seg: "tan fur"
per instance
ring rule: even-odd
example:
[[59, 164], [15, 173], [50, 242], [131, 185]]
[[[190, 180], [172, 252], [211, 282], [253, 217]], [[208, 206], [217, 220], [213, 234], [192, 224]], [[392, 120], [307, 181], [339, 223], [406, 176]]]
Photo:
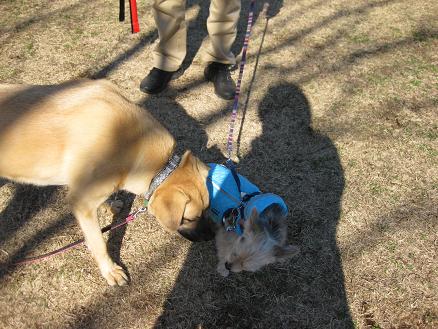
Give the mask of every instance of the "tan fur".
[[281, 209], [277, 212], [274, 206], [273, 211], [269, 211], [264, 215], [268, 217], [261, 220], [260, 215], [254, 210], [250, 218], [245, 221], [244, 228], [242, 236], [238, 236], [235, 232], [227, 232], [223, 227], [219, 227], [216, 234], [216, 244], [218, 259], [217, 271], [224, 277], [228, 276], [230, 272], [236, 272], [247, 271], [254, 272], [260, 269], [264, 266], [272, 263], [284, 261], [294, 256], [299, 253], [299, 247], [291, 245], [286, 245], [286, 239], [287, 227], [285, 220], [281, 214]]
[[[124, 98], [116, 87], [108, 81], [95, 81], [81, 80], [50, 86], [0, 85], [0, 176], [19, 182], [41, 185], [68, 185], [73, 211], [82, 229], [88, 246], [97, 262], [102, 274], [110, 285], [127, 283], [127, 277], [122, 268], [110, 259], [97, 219], [96, 208], [115, 191], [122, 189], [138, 194], [145, 192], [156, 173], [164, 166], [174, 150], [175, 141], [171, 134], [147, 112]], [[163, 227], [172, 232], [179, 230], [197, 230], [196, 224], [202, 212], [208, 205], [208, 192], [205, 186], [206, 166], [187, 151], [180, 165], [151, 198], [150, 209]], [[202, 238], [203, 231], [192, 234]]]

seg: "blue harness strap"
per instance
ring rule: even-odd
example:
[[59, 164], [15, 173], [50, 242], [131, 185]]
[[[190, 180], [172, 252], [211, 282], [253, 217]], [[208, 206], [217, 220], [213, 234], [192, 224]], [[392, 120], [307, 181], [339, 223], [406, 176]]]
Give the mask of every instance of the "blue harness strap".
[[234, 164], [232, 160], [230, 159], [229, 158], [226, 162], [226, 166], [228, 167], [231, 172], [236, 183], [238, 189], [240, 195], [242, 193], [240, 180], [239, 175], [238, 175]]
[[216, 223], [222, 223], [227, 231], [234, 231], [239, 235], [243, 234], [243, 222], [250, 217], [254, 208], [259, 214], [271, 204], [278, 204], [284, 210], [284, 214], [287, 214], [288, 209], [281, 197], [271, 193], [262, 193], [257, 186], [252, 183], [245, 177], [237, 173], [234, 166], [232, 167], [211, 163], [209, 174], [207, 178], [207, 187], [210, 199], [210, 216]]

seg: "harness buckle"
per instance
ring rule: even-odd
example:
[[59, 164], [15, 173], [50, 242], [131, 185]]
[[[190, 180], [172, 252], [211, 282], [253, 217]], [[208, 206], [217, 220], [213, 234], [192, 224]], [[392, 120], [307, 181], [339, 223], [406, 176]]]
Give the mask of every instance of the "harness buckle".
[[242, 231], [242, 230], [240, 226], [240, 222], [243, 217], [243, 204], [241, 204], [237, 207], [231, 209], [225, 213], [222, 222], [223, 220], [224, 227], [227, 232], [233, 231], [240, 235]]

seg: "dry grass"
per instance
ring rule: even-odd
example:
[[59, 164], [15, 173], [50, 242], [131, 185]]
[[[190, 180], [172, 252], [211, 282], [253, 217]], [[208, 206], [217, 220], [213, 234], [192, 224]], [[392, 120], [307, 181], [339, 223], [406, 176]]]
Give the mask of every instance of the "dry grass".
[[[239, 151], [241, 171], [264, 189], [283, 195], [291, 210], [289, 241], [301, 245], [302, 254], [290, 263], [272, 266], [259, 273], [236, 275], [223, 279], [215, 273], [215, 251], [212, 243], [193, 244], [164, 232], [152, 219], [146, 216], [109, 238], [112, 252], [127, 267], [133, 281], [129, 286], [116, 289], [107, 287], [87, 251], [80, 248], [40, 264], [17, 268], [4, 265], [0, 273], [0, 328], [297, 328], [438, 328], [437, 278], [438, 132], [438, 26], [436, 1], [361, 1], [277, 0], [274, 5], [279, 11], [268, 23], [253, 85], [251, 80], [266, 24], [264, 17], [258, 17], [250, 44], [249, 64], [246, 68], [242, 106], [251, 89], [245, 112]], [[222, 162], [230, 104], [214, 97], [211, 86], [203, 82], [198, 50], [204, 40], [208, 1], [189, 1], [190, 47], [185, 74], [172, 83], [172, 88], [157, 97], [144, 96], [137, 88], [152, 63], [151, 51], [157, 35], [148, 3], [139, 3], [142, 33], [131, 36], [128, 22], [118, 23], [117, 2], [106, 0], [89, 1], [5, 0], [0, 2], [0, 82], [55, 83], [80, 77], [106, 77], [121, 87], [129, 97], [147, 108], [168, 127], [184, 147], [188, 147], [206, 161]], [[2, 262], [51, 250], [79, 238], [80, 233], [65, 201], [65, 189], [22, 186], [0, 180], [0, 258]], [[244, 29], [248, 0], [244, 0], [240, 32]], [[127, 202], [126, 213], [132, 201], [131, 195], [121, 195]], [[241, 34], [235, 47], [238, 52], [242, 42]], [[112, 219], [102, 214], [102, 225]], [[132, 207], [142, 204], [138, 197]]]

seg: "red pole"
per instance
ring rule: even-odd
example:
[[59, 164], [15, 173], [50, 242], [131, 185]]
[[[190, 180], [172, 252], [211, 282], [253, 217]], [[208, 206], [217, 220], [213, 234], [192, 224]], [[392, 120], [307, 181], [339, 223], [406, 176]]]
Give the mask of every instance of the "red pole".
[[131, 23], [132, 33], [136, 33], [140, 31], [138, 19], [137, 9], [136, 0], [130, 0], [130, 5]]

